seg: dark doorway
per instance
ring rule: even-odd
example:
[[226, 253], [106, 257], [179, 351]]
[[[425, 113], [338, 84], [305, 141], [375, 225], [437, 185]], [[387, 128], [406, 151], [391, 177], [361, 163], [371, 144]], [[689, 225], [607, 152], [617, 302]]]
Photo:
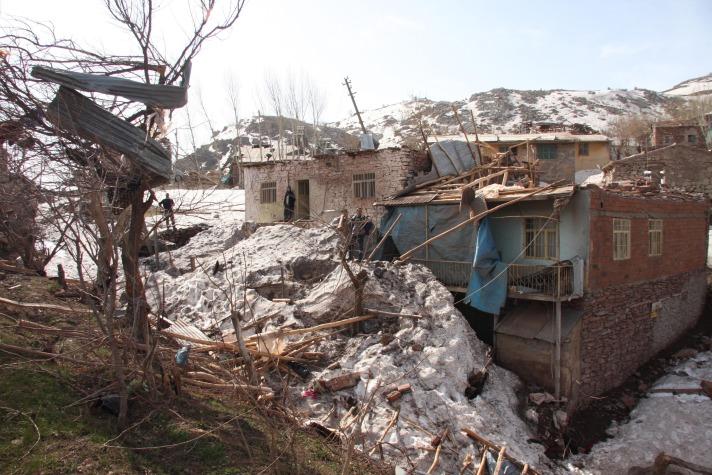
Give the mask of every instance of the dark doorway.
[[[489, 345], [493, 345], [494, 320], [494, 316], [491, 314], [482, 312], [473, 308], [469, 305], [464, 303], [457, 303], [456, 307], [466, 319], [471, 327], [474, 329], [479, 339]], [[456, 301], [463, 297], [463, 294], [457, 293], [454, 294]]]
[[310, 217], [309, 187], [309, 180], [298, 180], [297, 183], [296, 219], [309, 219]]

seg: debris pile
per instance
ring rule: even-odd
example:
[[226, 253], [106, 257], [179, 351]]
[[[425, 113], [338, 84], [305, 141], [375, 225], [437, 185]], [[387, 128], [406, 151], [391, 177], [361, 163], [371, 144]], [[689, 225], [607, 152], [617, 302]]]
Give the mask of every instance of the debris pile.
[[[173, 260], [185, 264], [193, 253], [202, 253], [195, 269], [176, 276], [162, 270], [150, 277], [151, 304], [179, 326], [191, 322], [216, 341], [210, 343], [197, 339], [205, 351], [239, 353], [232, 315], [238, 314], [241, 333], [261, 380], [273, 389], [275, 399], [287, 401], [301, 423], [331, 437], [336, 437], [373, 456], [383, 458], [410, 470], [446, 472], [458, 471], [467, 459], [476, 467], [483, 455], [464, 429], [492, 441], [510, 457], [540, 469], [548, 464], [540, 446], [527, 442], [532, 435], [517, 413], [519, 380], [515, 375], [490, 363], [489, 352], [453, 304], [453, 297], [424, 266], [405, 264], [350, 264], [353, 272], [366, 275], [364, 298], [365, 315], [354, 315], [354, 289], [343, 267], [336, 261], [338, 236], [328, 228], [303, 229], [289, 225], [264, 226], [228, 248], [219, 249], [218, 240], [230, 241], [231, 232], [212, 228], [196, 236], [195, 241], [174, 252]], [[207, 241], [216, 244], [206, 253]], [[222, 263], [214, 273], [213, 262]]]

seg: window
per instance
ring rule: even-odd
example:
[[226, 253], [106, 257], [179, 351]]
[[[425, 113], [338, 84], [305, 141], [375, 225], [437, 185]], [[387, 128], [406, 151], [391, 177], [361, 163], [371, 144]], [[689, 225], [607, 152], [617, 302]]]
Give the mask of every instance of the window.
[[624, 260], [630, 258], [630, 219], [623, 219], [613, 218], [613, 260]]
[[579, 143], [578, 146], [579, 155], [582, 156], [588, 156], [589, 154], [589, 144], [587, 143]]
[[260, 202], [264, 204], [267, 203], [276, 203], [276, 181], [266, 182], [261, 183], [260, 194]]
[[375, 173], [364, 173], [360, 174], [354, 174], [353, 177], [354, 197], [358, 198], [367, 198], [375, 196]]
[[691, 134], [687, 136], [688, 143], [692, 143], [693, 144], [697, 143], [697, 136], [693, 134]]
[[666, 145], [671, 144], [673, 143], [673, 139], [671, 135], [664, 135], [663, 139], [663, 143]]
[[544, 160], [555, 159], [557, 154], [557, 144], [538, 144], [537, 146], [538, 154], [538, 158]]
[[663, 221], [660, 219], [650, 219], [648, 223], [649, 251], [649, 256], [658, 256], [662, 255], [663, 231]]
[[500, 145], [498, 148], [498, 149], [500, 153], [504, 153], [508, 151], [509, 149], [510, 148], [506, 145]]
[[525, 225], [525, 257], [529, 258], [552, 259], [558, 258], [558, 224], [556, 221], [543, 218], [525, 218]]

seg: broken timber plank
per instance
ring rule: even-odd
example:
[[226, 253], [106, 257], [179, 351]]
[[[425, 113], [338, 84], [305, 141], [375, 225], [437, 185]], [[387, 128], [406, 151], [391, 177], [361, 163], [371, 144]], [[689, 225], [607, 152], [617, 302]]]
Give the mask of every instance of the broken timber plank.
[[138, 166], [156, 176], [169, 179], [172, 173], [171, 155], [164, 149], [158, 141], [146, 136], [146, 132], [115, 116], [84, 96], [64, 86], [60, 86], [59, 90], [47, 109], [46, 115], [53, 124], [64, 130], [96, 143], [116, 150], [125, 155]]
[[470, 429], [466, 428], [459, 429], [468, 437], [484, 446], [484, 452], [486, 453], [487, 449], [491, 449], [501, 454], [512, 463], [519, 467], [527, 467], [529, 473], [535, 475], [539, 475], [539, 473], [526, 464], [515, 459], [510, 455], [503, 451], [504, 447], [500, 447], [489, 440]]
[[92, 314], [91, 310], [83, 308], [72, 308], [70, 307], [52, 304], [24, 303], [1, 297], [0, 298], [0, 305], [6, 305], [11, 307], [32, 310], [40, 310], [57, 312], [75, 314]]
[[31, 72], [32, 76], [42, 80], [52, 82], [73, 89], [119, 96], [151, 106], [160, 108], [171, 109], [183, 107], [187, 102], [188, 85], [190, 74], [190, 62], [183, 70], [183, 85], [179, 86], [156, 84], [147, 84], [122, 78], [53, 69], [41, 66], [34, 66]]

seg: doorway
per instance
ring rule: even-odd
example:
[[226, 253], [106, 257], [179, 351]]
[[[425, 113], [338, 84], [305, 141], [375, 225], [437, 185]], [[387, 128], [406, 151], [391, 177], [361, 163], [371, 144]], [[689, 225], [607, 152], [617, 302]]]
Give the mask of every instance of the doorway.
[[309, 179], [305, 180], [297, 180], [297, 190], [296, 213], [296, 219], [310, 219], [309, 185]]

